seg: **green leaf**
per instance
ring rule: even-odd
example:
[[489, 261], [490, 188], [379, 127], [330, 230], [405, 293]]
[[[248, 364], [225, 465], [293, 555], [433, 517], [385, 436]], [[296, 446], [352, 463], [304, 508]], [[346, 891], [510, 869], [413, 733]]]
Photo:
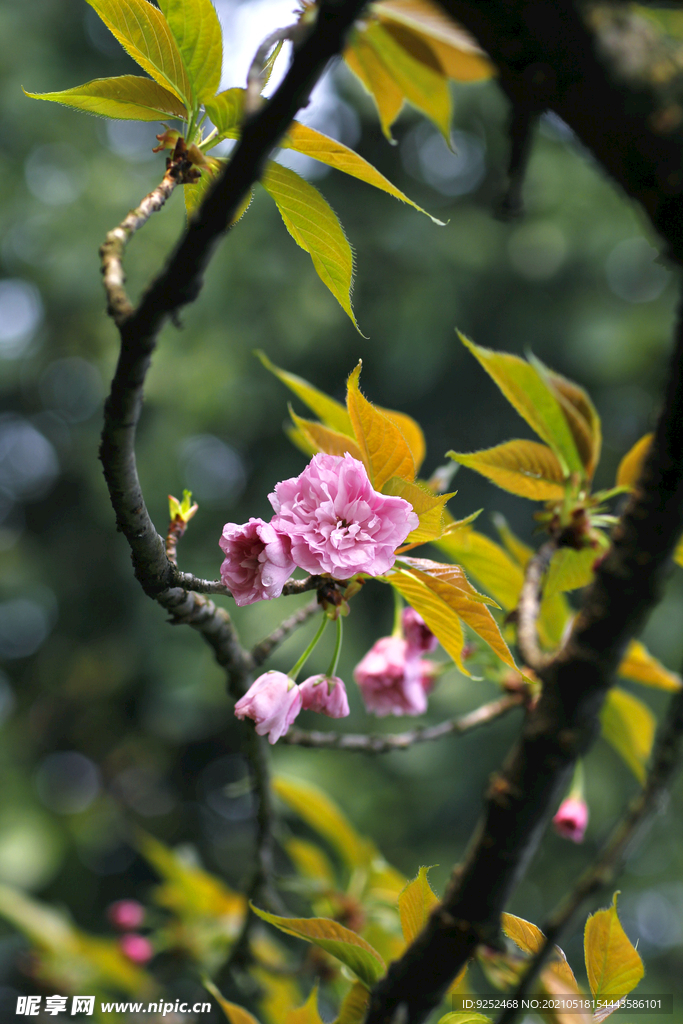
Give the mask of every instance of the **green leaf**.
[[593, 580], [594, 574], [593, 567], [598, 557], [598, 552], [590, 546], [579, 550], [563, 547], [557, 550], [552, 558], [544, 588], [544, 593], [549, 597], [560, 593], [574, 590], [587, 585]]
[[367, 867], [378, 855], [373, 843], [362, 837], [356, 832], [337, 806], [324, 792], [312, 784], [293, 777], [279, 775], [272, 780], [273, 788], [278, 797], [293, 810], [315, 831], [326, 839], [338, 853], [349, 868]]
[[204, 977], [203, 982], [204, 986], [223, 1010], [228, 1021], [232, 1024], [259, 1024], [258, 1020], [251, 1014], [241, 1007], [226, 1000], [212, 981]]
[[340, 1008], [339, 1014], [334, 1023], [335, 1024], [363, 1024], [368, 1009], [370, 996], [366, 987], [357, 981], [346, 995]]
[[675, 692], [680, 689], [682, 684], [681, 677], [664, 666], [654, 657], [640, 641], [632, 640], [617, 670], [618, 674], [625, 678], [635, 681], [644, 685], [661, 689], [671, 692]]
[[630, 993], [644, 976], [644, 969], [642, 961], [623, 929], [617, 915], [617, 893], [614, 893], [612, 907], [597, 912], [589, 917], [586, 923], [584, 935], [584, 948], [586, 968], [591, 992], [594, 999], [614, 998], [618, 1000]]
[[398, 903], [402, 931], [406, 943], [412, 943], [426, 925], [431, 909], [440, 901], [433, 891], [428, 880], [429, 867], [424, 866], [419, 869], [417, 876], [407, 884], [399, 896]]
[[383, 132], [390, 143], [395, 142], [391, 133], [391, 127], [397, 118], [403, 106], [404, 100], [403, 93], [373, 48], [364, 38], [359, 29], [353, 29], [349, 37], [349, 44], [344, 52], [344, 58], [349, 68], [356, 75], [375, 102]]
[[347, 146], [305, 125], [295, 121], [291, 126], [282, 144], [283, 148], [290, 148], [365, 182], [393, 196], [429, 217], [436, 225], [445, 226], [443, 222], [433, 217], [411, 200], [369, 163]]
[[186, 119], [189, 114], [182, 102], [172, 92], [150, 79], [140, 76], [127, 75], [123, 76], [94, 80], [79, 86], [58, 92], [36, 94], [24, 91], [30, 98], [52, 101], [96, 115], [121, 120], [159, 121], [169, 117]]
[[386, 973], [386, 965], [378, 952], [358, 934], [327, 918], [297, 918], [281, 917], [267, 912], [251, 905], [257, 915], [286, 933], [304, 939], [323, 949], [339, 960], [352, 970], [363, 984], [370, 988]]
[[194, 95], [184, 62], [167, 21], [161, 11], [146, 0], [87, 0], [131, 57], [161, 85], [173, 92], [191, 111], [194, 106]]
[[360, 449], [356, 441], [347, 435], [333, 430], [315, 421], [304, 419], [296, 415], [289, 404], [289, 412], [295, 426], [312, 446], [315, 451], [337, 456], [341, 456], [348, 453], [358, 460], [363, 461]]
[[420, 525], [406, 538], [406, 543], [424, 543], [441, 537], [444, 530], [444, 513], [445, 503], [458, 492], [441, 495], [435, 495], [427, 486], [416, 483], [411, 483], [398, 477], [392, 477], [382, 486], [382, 493], [402, 497], [411, 504], [420, 521]]
[[438, 62], [434, 60], [434, 67], [417, 59], [398, 41], [394, 34], [377, 22], [369, 20], [363, 34], [365, 40], [372, 48], [405, 98], [433, 122], [443, 135], [449, 147], [452, 115], [452, 103], [448, 83]]
[[608, 694], [600, 716], [603, 736], [622, 758], [641, 784], [645, 782], [647, 765], [653, 744], [656, 726], [656, 720], [648, 707], [630, 693], [620, 688], [613, 687]]
[[353, 254], [339, 221], [330, 206], [316, 189], [292, 170], [273, 162], [269, 162], [262, 180], [263, 186], [275, 201], [287, 229], [298, 245], [310, 254], [317, 273], [358, 329], [351, 305], [351, 294], [353, 279]]
[[545, 445], [526, 440], [513, 440], [486, 450], [466, 454], [449, 451], [447, 456], [485, 476], [498, 486], [517, 495], [535, 500], [562, 500], [565, 492], [563, 470], [553, 451]]
[[635, 486], [641, 474], [645, 460], [655, 434], [649, 432], [638, 440], [620, 462], [617, 473], [616, 482], [617, 486], [627, 486], [631, 488]]
[[[543, 946], [546, 940], [543, 932], [531, 922], [505, 912], [501, 916], [501, 926], [504, 933], [510, 939], [524, 952], [533, 957]], [[574, 991], [578, 993], [578, 986], [574, 975], [561, 948], [557, 944], [554, 948], [553, 959], [549, 965], [549, 969]]]
[[211, 0], [159, 0], [159, 6], [164, 14], [179, 48], [193, 87], [195, 97], [200, 101], [215, 94], [220, 84], [222, 69], [222, 35], [221, 26]]
[[204, 102], [205, 109], [209, 117], [219, 132], [214, 144], [218, 143], [223, 138], [238, 138], [241, 131], [241, 126], [244, 114], [244, 102], [247, 90], [240, 88], [231, 88], [220, 93], [211, 99], [206, 98]]
[[362, 453], [362, 458], [374, 488], [380, 490], [386, 481], [393, 477], [397, 477], [413, 482], [415, 475], [415, 466], [411, 450], [400, 429], [393, 420], [366, 399], [359, 390], [359, 378], [362, 365], [360, 361], [347, 380], [347, 407], [356, 438]]
[[260, 350], [256, 350], [254, 354], [258, 357], [264, 367], [272, 373], [308, 406], [320, 419], [327, 426], [338, 432], [353, 437], [353, 429], [349, 415], [344, 405], [319, 390], [302, 378], [279, 368]]
[[492, 1019], [488, 1016], [470, 1011], [455, 1011], [447, 1014], [439, 1019], [438, 1024], [491, 1024]]
[[319, 846], [297, 837], [291, 837], [284, 842], [285, 851], [295, 867], [298, 874], [305, 878], [316, 880], [331, 888], [336, 885], [335, 873], [329, 859]]
[[586, 479], [591, 480], [600, 458], [602, 439], [600, 418], [590, 397], [583, 388], [547, 367], [541, 360], [530, 354], [529, 361], [538, 371], [557, 398], [570, 428], [578, 452], [586, 471]]
[[459, 333], [460, 339], [489, 374], [507, 399], [535, 432], [552, 448], [559, 460], [565, 473], [577, 473], [583, 479], [585, 472], [568, 423], [556, 396], [540, 375], [537, 369], [521, 358], [508, 353], [496, 352], [477, 345]]
[[287, 1015], [285, 1024], [323, 1024], [318, 1009], [318, 988], [316, 984], [310, 994], [305, 1004], [298, 1008], [291, 1010]]

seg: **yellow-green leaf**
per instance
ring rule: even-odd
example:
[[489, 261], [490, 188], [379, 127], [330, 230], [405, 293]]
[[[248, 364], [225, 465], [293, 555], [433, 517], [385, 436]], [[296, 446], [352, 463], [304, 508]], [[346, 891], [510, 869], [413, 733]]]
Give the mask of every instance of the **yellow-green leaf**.
[[408, 204], [431, 219], [436, 225], [443, 226], [445, 223], [433, 217], [411, 200], [368, 162], [347, 146], [305, 125], [295, 121], [291, 126], [284, 141], [280, 144], [285, 148], [291, 148], [345, 173], [355, 177], [383, 191]]
[[206, 97], [215, 95], [220, 83], [222, 68], [222, 29], [211, 0], [159, 0], [159, 5], [170, 27], [183, 59], [197, 99], [201, 101]]
[[187, 70], [169, 25], [161, 11], [146, 0], [87, 0], [131, 57], [161, 85], [173, 92], [190, 110], [194, 107], [194, 96]]
[[402, 931], [406, 943], [412, 943], [424, 928], [431, 910], [440, 901], [429, 884], [428, 877], [429, 868], [422, 866], [415, 878], [407, 884], [399, 896], [398, 903]]
[[240, 88], [231, 88], [220, 93], [210, 99], [205, 99], [204, 103], [207, 114], [219, 132], [219, 137], [238, 138], [244, 114], [244, 102], [247, 90]]
[[340, 223], [330, 206], [316, 189], [292, 170], [270, 161], [262, 179], [263, 186], [275, 202], [287, 229], [298, 245], [311, 255], [316, 272], [357, 327], [351, 304], [351, 294], [353, 279], [353, 254]]
[[[368, 21], [363, 34], [365, 40], [373, 49], [406, 99], [432, 121], [444, 136], [449, 146], [452, 114], [452, 103], [448, 83], [435, 57], [433, 66], [418, 59], [402, 45], [393, 33], [376, 21]], [[429, 49], [423, 44], [424, 50]]]
[[468, 600], [498, 607], [494, 600], [476, 590], [467, 578], [461, 566], [454, 564], [436, 562], [429, 559], [411, 557], [404, 555], [400, 559], [398, 564], [407, 568], [421, 579], [424, 575], [429, 578], [422, 580], [431, 587], [431, 580], [437, 581], [461, 591]]
[[326, 839], [340, 855], [349, 868], [366, 867], [373, 859], [376, 854], [375, 846], [356, 832], [337, 806], [324, 792], [309, 782], [289, 776], [276, 776], [273, 780], [273, 788], [278, 797], [300, 816], [311, 828]]
[[550, 968], [546, 968], [541, 974], [539, 980], [539, 992], [541, 996], [552, 997], [550, 1004], [552, 1008], [540, 1014], [547, 1024], [594, 1024], [596, 1018], [586, 1009], [578, 1010], [574, 1009], [568, 1010], [563, 1009], [563, 1005], [567, 1005], [567, 999], [574, 999], [579, 991], [577, 985], [568, 985]]
[[648, 433], [638, 440], [620, 462], [617, 473], [616, 482], [618, 486], [634, 487], [640, 477], [645, 460], [653, 439], [654, 433]]
[[383, 0], [372, 5], [371, 10], [382, 22], [393, 22], [411, 30], [432, 48], [444, 73], [450, 78], [460, 81], [478, 81], [491, 77], [494, 73], [493, 67], [473, 39], [436, 5], [426, 0]]
[[[52, 101], [99, 116], [123, 120], [158, 121], [168, 117], [187, 119], [188, 113], [184, 105], [176, 95], [153, 80], [140, 76], [127, 75], [117, 77], [97, 79], [76, 87], [58, 92], [36, 94], [24, 91], [31, 98]], [[150, 147], [154, 140], [150, 134]]]
[[266, 369], [272, 373], [313, 411], [325, 425], [340, 433], [353, 437], [353, 429], [349, 415], [345, 406], [319, 390], [302, 378], [279, 368], [260, 350], [256, 350], [255, 354]]
[[608, 694], [600, 716], [603, 736], [622, 758], [640, 782], [644, 783], [646, 776], [646, 768], [653, 744], [656, 726], [656, 721], [649, 707], [625, 690], [613, 687]]
[[383, 132], [390, 143], [394, 143], [391, 128], [402, 108], [404, 100], [403, 93], [373, 48], [364, 38], [358, 29], [353, 29], [349, 38], [349, 44], [344, 52], [344, 58], [351, 71], [356, 75], [375, 102]]
[[[545, 937], [542, 931], [533, 923], [511, 914], [503, 913], [501, 917], [501, 926], [504, 933], [510, 939], [524, 952], [531, 956], [535, 955], [543, 946], [545, 942]], [[578, 991], [578, 986], [574, 975], [561, 948], [557, 944], [554, 948], [554, 955], [549, 967], [560, 979], [574, 991]]]
[[438, 1024], [491, 1024], [491, 1018], [485, 1015], [470, 1011], [455, 1011], [447, 1014], [438, 1020]]
[[424, 485], [409, 482], [398, 477], [392, 477], [382, 486], [382, 493], [402, 497], [412, 505], [414, 511], [418, 516], [420, 524], [406, 539], [406, 543], [424, 543], [439, 538], [444, 532], [444, 510], [445, 504], [456, 492], [437, 496]]
[[297, 870], [298, 874], [304, 877], [318, 881], [331, 888], [336, 885], [335, 874], [329, 859], [322, 849], [314, 844], [297, 837], [290, 837], [284, 844], [285, 851]]
[[356, 438], [362, 454], [362, 458], [374, 488], [380, 491], [386, 481], [392, 477], [396, 477], [413, 482], [415, 475], [415, 466], [411, 450], [398, 426], [361, 394], [359, 386], [359, 378], [362, 364], [360, 362], [348, 378], [347, 391], [347, 407]]
[[594, 571], [593, 567], [598, 556], [598, 552], [590, 546], [579, 550], [563, 547], [557, 550], [552, 558], [544, 588], [544, 594], [550, 597], [556, 594], [574, 590], [587, 585], [591, 582], [594, 576]]
[[632, 640], [617, 670], [619, 675], [642, 684], [671, 692], [675, 692], [681, 688], [681, 677], [664, 666], [648, 651], [644, 644], [637, 640]]
[[558, 399], [573, 435], [576, 447], [586, 471], [586, 479], [591, 480], [600, 458], [602, 439], [600, 418], [587, 392], [577, 384], [549, 368], [539, 359], [532, 355], [530, 361]]
[[613, 999], [618, 1000], [629, 994], [644, 976], [644, 968], [641, 958], [623, 930], [617, 914], [617, 893], [614, 893], [612, 907], [597, 912], [589, 917], [586, 923], [584, 935], [584, 950], [586, 967], [590, 988], [594, 999]]
[[370, 995], [366, 987], [357, 981], [345, 996], [334, 1024], [363, 1024], [369, 1004]]
[[294, 446], [304, 453], [309, 458], [318, 453], [319, 449], [302, 430], [289, 424], [285, 424], [284, 429], [285, 433]]
[[295, 426], [318, 452], [323, 452], [330, 455], [341, 456], [348, 453], [358, 460], [363, 462], [361, 451], [356, 441], [347, 435], [331, 429], [315, 421], [304, 419], [296, 415], [290, 404], [289, 409], [290, 415]]
[[375, 406], [381, 412], [399, 428], [412, 453], [416, 474], [419, 470], [426, 454], [426, 445], [423, 432], [419, 424], [407, 414], [379, 406]]
[[461, 655], [464, 644], [464, 637], [458, 614], [431, 589], [413, 575], [406, 572], [394, 572], [388, 578], [389, 582], [421, 616], [463, 674], [469, 676], [470, 674], [463, 664]]
[[448, 532], [435, 543], [438, 548], [464, 567], [466, 572], [477, 580], [484, 589], [489, 592], [504, 610], [509, 611], [515, 608], [524, 582], [524, 575], [522, 570], [501, 547], [488, 537], [469, 526], [465, 526], [452, 532]]
[[564, 473], [556, 455], [548, 446], [527, 440], [513, 440], [486, 450], [470, 453], [458, 453], [451, 450], [446, 454], [457, 462], [482, 474], [498, 486], [517, 495], [535, 500], [561, 500], [564, 495]]
[[386, 966], [380, 954], [362, 937], [333, 920], [325, 918], [290, 918], [271, 914], [252, 905], [254, 912], [260, 917], [286, 933], [304, 939], [325, 950], [352, 970], [361, 982], [369, 988], [386, 972]]
[[213, 982], [204, 977], [203, 982], [204, 986], [223, 1010], [228, 1021], [232, 1024], [259, 1024], [258, 1020], [250, 1013], [243, 1008], [225, 999]]
[[460, 339], [489, 374], [507, 399], [535, 432], [553, 449], [565, 471], [584, 477], [584, 469], [569, 426], [556, 396], [535, 367], [519, 357], [508, 353], [493, 351], [475, 344], [459, 333]]
[[289, 1012], [286, 1018], [286, 1024], [323, 1024], [318, 1009], [318, 989], [316, 984], [304, 1005]]

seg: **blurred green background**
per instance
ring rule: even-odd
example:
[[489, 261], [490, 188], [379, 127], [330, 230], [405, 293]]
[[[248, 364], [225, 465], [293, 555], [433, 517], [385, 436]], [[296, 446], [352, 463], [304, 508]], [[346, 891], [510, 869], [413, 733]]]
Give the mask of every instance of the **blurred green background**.
[[[104, 313], [97, 249], [106, 234], [162, 177], [164, 157], [150, 152], [157, 126], [105, 122], [23, 97], [21, 86], [34, 91], [66, 88], [92, 78], [134, 72], [134, 65], [81, 0], [0, 0], [1, 109], [0, 424], [0, 713], [0, 879], [68, 908], [81, 927], [106, 934], [105, 907], [113, 898], [144, 897], [153, 877], [127, 841], [133, 821], [172, 845], [193, 843], [206, 866], [239, 887], [250, 870], [255, 808], [248, 793], [216, 806], [210, 795], [245, 774], [235, 724], [222, 675], [196, 634], [170, 627], [133, 579], [126, 543], [117, 535], [97, 456], [102, 402], [117, 354], [116, 332]], [[407, 109], [396, 126], [397, 147], [387, 145], [366, 96], [342, 67], [319, 90], [307, 119], [352, 145], [420, 205], [449, 223], [443, 228], [360, 182], [304, 166], [339, 215], [357, 255], [356, 315], [367, 340], [358, 334], [316, 276], [309, 258], [290, 239], [270, 198], [259, 188], [251, 209], [214, 256], [200, 301], [183, 311], [182, 329], [166, 328], [148, 380], [138, 448], [140, 473], [151, 515], [164, 533], [168, 494], [191, 488], [201, 508], [180, 548], [181, 567], [216, 578], [221, 558], [217, 543], [223, 522], [271, 515], [266, 495], [278, 480], [300, 472], [305, 461], [282, 434], [288, 395], [252, 355], [254, 348], [341, 399], [347, 374], [362, 356], [364, 391], [373, 401], [408, 412], [422, 424], [428, 441], [427, 474], [444, 462], [444, 451], [482, 448], [530, 432], [457, 340], [456, 326], [480, 344], [521, 354], [528, 350], [589, 389], [604, 420], [605, 446], [596, 484], [609, 487], [622, 454], [653, 425], [665, 369], [677, 289], [636, 209], [610, 184], [560, 121], [546, 116], [539, 129], [525, 191], [526, 217], [507, 225], [491, 216], [504, 180], [506, 110], [494, 83], [455, 87], [454, 155], [431, 126]], [[273, 765], [318, 782], [407, 876], [426, 863], [440, 892], [477, 819], [483, 787], [519, 728], [515, 715], [481, 732], [379, 757], [276, 747]], [[621, 919], [647, 964], [644, 991], [681, 994], [683, 932], [683, 789], [680, 785], [621, 878]], [[594, 854], [637, 784], [601, 740], [587, 762], [591, 822], [582, 847], [548, 834], [510, 909], [538, 924]], [[224, 85], [241, 84], [249, 42], [287, 20], [288, 3], [226, 3], [216, 4], [233, 47]], [[178, 194], [132, 243], [126, 258], [130, 291], [136, 296], [159, 268], [184, 224], [182, 198]], [[450, 508], [458, 518], [484, 506], [479, 527], [494, 536], [489, 512], [500, 510], [521, 537], [531, 540], [534, 508], [462, 469]], [[376, 585], [354, 600], [340, 667], [345, 680], [375, 638], [390, 631], [392, 608], [387, 589]], [[651, 650], [673, 669], [683, 660], [683, 576], [679, 569], [644, 635]], [[435, 722], [494, 697], [495, 689], [452, 672], [441, 679], [424, 720]], [[0, 922], [0, 1005], [7, 1007], [32, 984], [21, 974], [23, 941]], [[234, 613], [247, 644], [263, 637], [300, 599], [284, 599]], [[378, 723], [365, 713], [351, 683], [352, 714], [338, 728], [358, 731], [405, 728], [405, 720]], [[311, 628], [283, 645], [271, 667], [289, 669]], [[579, 928], [566, 944], [569, 961], [583, 978]], [[640, 688], [637, 694], [661, 714], [666, 695]], [[311, 667], [324, 671], [329, 654], [326, 640]]]

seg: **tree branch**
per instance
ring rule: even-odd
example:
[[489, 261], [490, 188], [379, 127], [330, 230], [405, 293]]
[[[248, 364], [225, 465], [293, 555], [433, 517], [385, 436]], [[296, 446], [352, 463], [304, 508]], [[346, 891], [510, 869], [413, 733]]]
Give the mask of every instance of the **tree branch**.
[[[510, 993], [511, 1000], [520, 999], [526, 995], [559, 940], [583, 903], [601, 889], [613, 882], [629, 850], [648, 827], [654, 814], [660, 810], [667, 790], [680, 766], [683, 755], [683, 690], [679, 690], [670, 703], [669, 711], [655, 748], [653, 761], [645, 787], [632, 802], [627, 813], [615, 828], [596, 861], [584, 873], [573, 890], [565, 898], [542, 928], [547, 940], [533, 959], [515, 991]], [[519, 1012], [509, 1008], [501, 1016], [497, 1024], [511, 1024]]]
[[422, 726], [406, 732], [394, 734], [350, 734], [292, 729], [282, 738], [284, 743], [312, 748], [334, 749], [370, 753], [383, 753], [401, 749], [406, 749], [417, 743], [436, 740], [448, 735], [455, 734], [461, 735], [495, 720], [524, 703], [523, 694], [510, 694], [484, 705], [465, 715], [445, 721], [433, 726]]
[[251, 651], [251, 657], [254, 665], [259, 666], [263, 664], [277, 646], [285, 640], [291, 633], [302, 625], [321, 608], [316, 598], [298, 610], [291, 616], [283, 621], [272, 633], [257, 644]]
[[540, 601], [543, 577], [557, 548], [555, 540], [550, 540], [543, 544], [536, 554], [527, 563], [524, 581], [517, 608], [517, 642], [524, 662], [537, 673], [546, 666], [555, 655], [542, 651], [538, 645], [537, 622], [540, 610]]

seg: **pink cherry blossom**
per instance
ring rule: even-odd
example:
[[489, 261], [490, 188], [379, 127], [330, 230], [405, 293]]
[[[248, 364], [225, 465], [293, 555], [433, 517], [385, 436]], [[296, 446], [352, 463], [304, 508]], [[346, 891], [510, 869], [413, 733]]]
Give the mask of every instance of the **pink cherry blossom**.
[[291, 557], [291, 546], [288, 536], [258, 518], [251, 517], [247, 524], [241, 525], [231, 523], [225, 524], [219, 544], [226, 556], [220, 570], [222, 581], [230, 590], [237, 605], [242, 606], [258, 601], [276, 598], [281, 595], [284, 584], [296, 566]]
[[434, 673], [430, 663], [410, 655], [407, 641], [397, 637], [383, 637], [375, 643], [354, 670], [354, 678], [360, 688], [367, 710], [381, 717], [391, 714], [398, 715], [419, 715], [427, 710], [427, 693], [433, 684]]
[[239, 719], [250, 718], [255, 721], [257, 734], [262, 736], [268, 734], [270, 743], [274, 744], [288, 729], [299, 713], [302, 707], [302, 697], [300, 689], [290, 677], [279, 671], [269, 671], [257, 678], [246, 693], [235, 705], [235, 714]]
[[584, 798], [568, 796], [561, 804], [553, 819], [553, 824], [557, 833], [561, 836], [576, 843], [581, 843], [584, 838], [589, 818], [589, 810]]
[[109, 905], [107, 909], [107, 918], [114, 927], [120, 930], [127, 931], [140, 927], [144, 920], [145, 916], [145, 908], [138, 901], [130, 899], [121, 899]]
[[435, 650], [438, 640], [426, 624], [423, 618], [412, 607], [405, 607], [402, 613], [401, 620], [404, 637], [408, 644], [409, 654], [422, 654]]
[[341, 679], [335, 676], [316, 675], [308, 678], [300, 684], [303, 709], [322, 713], [333, 718], [341, 718], [349, 715], [349, 708], [345, 685]]
[[149, 939], [144, 936], [134, 933], [128, 933], [121, 936], [118, 942], [119, 947], [125, 956], [134, 963], [141, 964], [146, 963], [154, 957], [154, 949]]
[[399, 497], [382, 495], [373, 488], [363, 464], [347, 453], [343, 457], [317, 453], [299, 476], [278, 483], [269, 498], [276, 514], [271, 522], [275, 528], [288, 534], [291, 539], [292, 557], [298, 566], [312, 574], [327, 573], [343, 581], [360, 572], [375, 576], [388, 572], [395, 560], [395, 550], [418, 525], [418, 518], [407, 501]]

